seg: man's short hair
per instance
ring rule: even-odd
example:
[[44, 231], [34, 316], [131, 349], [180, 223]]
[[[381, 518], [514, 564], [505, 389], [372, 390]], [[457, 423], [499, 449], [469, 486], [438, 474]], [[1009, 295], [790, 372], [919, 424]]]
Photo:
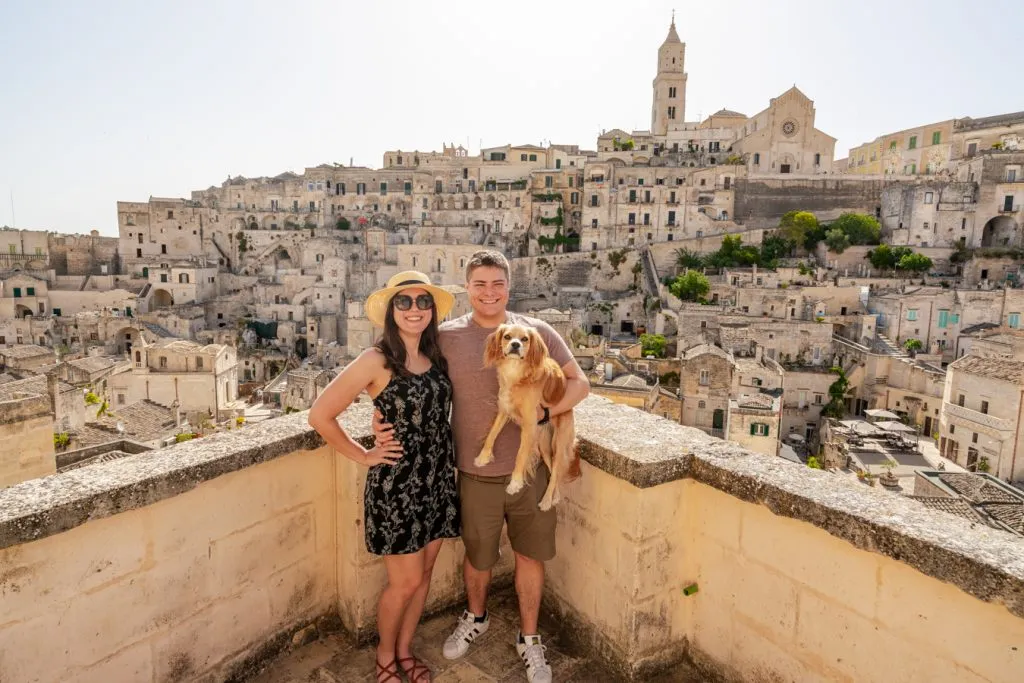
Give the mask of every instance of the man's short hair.
[[467, 283], [469, 283], [472, 272], [479, 267], [494, 267], [499, 268], [504, 272], [506, 279], [510, 281], [510, 266], [508, 260], [501, 252], [493, 250], [481, 250], [472, 254], [466, 266], [465, 274]]

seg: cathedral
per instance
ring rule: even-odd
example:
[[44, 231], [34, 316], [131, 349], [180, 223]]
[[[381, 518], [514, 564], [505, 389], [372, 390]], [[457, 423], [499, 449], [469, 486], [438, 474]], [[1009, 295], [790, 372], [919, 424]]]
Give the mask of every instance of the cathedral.
[[673, 19], [667, 36], [658, 50], [657, 72], [652, 85], [651, 127], [649, 131], [634, 131], [630, 134], [618, 129], [603, 133], [598, 140], [598, 151], [604, 158], [629, 150], [632, 164], [650, 163], [653, 156], [666, 157], [661, 163], [673, 161], [684, 166], [699, 167], [725, 163], [745, 166], [750, 175], [773, 174], [816, 175], [832, 172], [836, 139], [815, 128], [814, 102], [795, 86], [769, 101], [768, 108], [750, 116], [723, 108], [701, 121], [686, 121], [686, 89], [688, 76], [685, 70], [685, 44], [680, 39]]

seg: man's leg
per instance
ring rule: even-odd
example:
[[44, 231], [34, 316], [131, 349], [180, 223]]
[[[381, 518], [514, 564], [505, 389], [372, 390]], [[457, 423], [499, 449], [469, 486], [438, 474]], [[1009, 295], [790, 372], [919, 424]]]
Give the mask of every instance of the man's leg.
[[465, 546], [464, 577], [467, 592], [468, 610], [458, 619], [453, 632], [445, 642], [443, 649], [444, 656], [449, 659], [457, 659], [465, 654], [474, 640], [488, 630], [489, 618], [486, 611], [487, 594], [493, 566], [498, 561], [501, 532], [504, 522], [504, 503], [506, 478], [480, 478], [460, 474], [459, 483], [463, 541]]
[[468, 608], [474, 615], [483, 616], [486, 610], [487, 597], [492, 574], [492, 569], [479, 570], [474, 567], [467, 553], [464, 559], [464, 578], [467, 595]]
[[521, 623], [521, 633], [528, 635], [534, 635], [538, 633], [539, 614], [544, 583], [544, 563], [515, 552], [515, 586], [518, 600]]
[[521, 624], [520, 633], [516, 643], [516, 649], [526, 668], [527, 680], [531, 683], [552, 683], [552, 672], [545, 655], [538, 629], [538, 622], [544, 582], [544, 562], [555, 557], [555, 542], [556, 512], [552, 509], [544, 511], [539, 509], [538, 504], [544, 494], [550, 474], [547, 466], [539, 465], [531, 483], [518, 494], [505, 500], [509, 537], [515, 556], [515, 583], [519, 605]]

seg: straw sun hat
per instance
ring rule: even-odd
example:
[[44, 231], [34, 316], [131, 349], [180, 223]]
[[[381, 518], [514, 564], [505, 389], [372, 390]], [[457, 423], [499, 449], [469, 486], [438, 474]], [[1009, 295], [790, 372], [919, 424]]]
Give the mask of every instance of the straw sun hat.
[[420, 271], [402, 271], [390, 278], [384, 288], [372, 293], [367, 299], [365, 305], [365, 315], [376, 326], [383, 328], [390, 299], [403, 290], [416, 288], [426, 290], [434, 298], [437, 320], [438, 324], [447, 317], [454, 305], [454, 296], [447, 291], [430, 283], [429, 277]]

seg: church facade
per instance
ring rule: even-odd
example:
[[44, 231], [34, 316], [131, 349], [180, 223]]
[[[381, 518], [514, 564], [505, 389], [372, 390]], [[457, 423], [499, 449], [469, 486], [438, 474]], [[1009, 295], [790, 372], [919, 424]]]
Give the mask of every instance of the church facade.
[[815, 127], [816, 112], [813, 101], [795, 86], [770, 101], [767, 108], [751, 116], [725, 109], [720, 110], [701, 121], [685, 121], [687, 77], [685, 69], [685, 44], [680, 40], [673, 20], [666, 38], [658, 51], [657, 72], [652, 84], [651, 130], [627, 133], [617, 128], [599, 135], [597, 148], [599, 159], [631, 165], [675, 165], [694, 168], [725, 164], [745, 166], [749, 175], [768, 174], [816, 175], [833, 172], [835, 139]]

